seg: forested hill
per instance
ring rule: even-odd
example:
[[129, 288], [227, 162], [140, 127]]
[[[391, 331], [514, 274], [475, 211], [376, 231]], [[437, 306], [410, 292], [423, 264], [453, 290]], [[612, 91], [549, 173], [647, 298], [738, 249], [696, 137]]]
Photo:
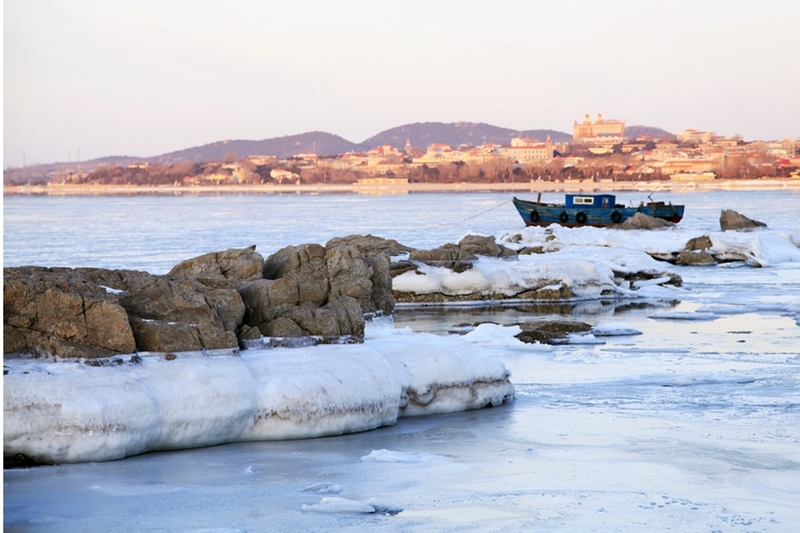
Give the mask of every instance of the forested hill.
[[629, 139], [635, 139], [643, 135], [647, 135], [652, 138], [675, 137], [675, 135], [660, 128], [637, 125], [625, 127], [625, 137]]
[[386, 130], [366, 140], [361, 144], [373, 147], [389, 144], [401, 150], [409, 139], [412, 146], [423, 148], [432, 143], [444, 143], [454, 146], [465, 144], [476, 146], [486, 143], [503, 144], [510, 144], [511, 139], [515, 137], [526, 137], [535, 138], [544, 142], [549, 134], [553, 142], [571, 142], [571, 135], [560, 131], [539, 129], [535, 130], [515, 130], [482, 123], [459, 122], [455, 123], [426, 122], [405, 125]]
[[324, 132], [308, 132], [302, 134], [259, 140], [234, 140], [222, 141], [168, 153], [144, 159], [149, 162], [166, 163], [220, 161], [227, 155], [234, 154], [238, 158], [254, 155], [271, 155], [283, 158], [289, 157], [302, 153], [314, 153], [318, 155], [334, 155], [351, 151], [358, 151], [364, 149], [361, 145], [351, 142], [339, 136]]

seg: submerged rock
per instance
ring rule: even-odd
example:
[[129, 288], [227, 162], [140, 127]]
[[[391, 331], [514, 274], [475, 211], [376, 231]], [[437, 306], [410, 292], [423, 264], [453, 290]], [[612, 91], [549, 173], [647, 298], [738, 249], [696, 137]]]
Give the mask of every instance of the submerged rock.
[[567, 338], [568, 334], [575, 333], [588, 333], [593, 327], [587, 323], [571, 321], [537, 321], [518, 324], [522, 331], [514, 337], [526, 343], [532, 343], [536, 342], [550, 344], [557, 342], [559, 340]]
[[722, 231], [726, 231], [730, 230], [737, 231], [750, 231], [762, 227], [766, 228], [768, 226], [765, 223], [751, 219], [733, 210], [722, 210], [720, 217], [720, 226]]

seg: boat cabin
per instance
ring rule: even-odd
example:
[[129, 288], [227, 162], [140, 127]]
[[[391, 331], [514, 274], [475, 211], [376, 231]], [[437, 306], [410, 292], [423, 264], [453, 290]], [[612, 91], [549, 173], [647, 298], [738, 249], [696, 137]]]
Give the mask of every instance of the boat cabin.
[[566, 194], [565, 203], [565, 207], [570, 208], [579, 208], [583, 207], [590, 208], [600, 208], [607, 209], [615, 207], [615, 195], [605, 194]]

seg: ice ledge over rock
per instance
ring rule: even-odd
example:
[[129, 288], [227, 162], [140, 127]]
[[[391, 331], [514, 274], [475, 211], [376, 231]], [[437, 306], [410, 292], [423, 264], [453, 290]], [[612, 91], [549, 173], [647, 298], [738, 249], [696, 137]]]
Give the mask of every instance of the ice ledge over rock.
[[459, 338], [410, 333], [392, 329], [360, 345], [327, 345], [295, 349], [247, 350], [238, 355], [180, 354], [176, 359], [142, 356], [139, 362], [110, 366], [91, 366], [75, 362], [5, 361], [8, 374], [4, 376], [4, 454], [7, 466], [25, 460], [41, 463], [66, 463], [111, 460], [150, 451], [189, 448], [241, 441], [307, 438], [362, 431], [396, 423], [398, 417], [459, 411], [499, 405], [514, 398], [514, 389], [504, 364], [479, 347]]

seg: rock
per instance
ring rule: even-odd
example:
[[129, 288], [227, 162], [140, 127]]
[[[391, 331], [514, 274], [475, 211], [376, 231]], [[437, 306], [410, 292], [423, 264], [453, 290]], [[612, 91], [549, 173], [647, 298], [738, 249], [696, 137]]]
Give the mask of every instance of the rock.
[[543, 246], [531, 246], [533, 247], [527, 246], [529, 247], [525, 247], [518, 251], [518, 255], [524, 255], [541, 254], [546, 253]]
[[703, 236], [690, 239], [684, 247], [684, 250], [689, 251], [703, 251], [713, 247], [713, 243], [708, 235], [703, 235]]
[[659, 218], [651, 217], [641, 212], [637, 212], [633, 216], [616, 226], [619, 229], [626, 230], [643, 229], [650, 230], [673, 226], [675, 224]]
[[181, 339], [196, 338], [187, 332], [186, 327], [194, 328], [199, 346], [193, 342], [182, 350], [238, 348], [235, 332], [242, 322], [245, 312], [245, 305], [235, 289], [209, 287], [192, 278], [172, 278], [165, 276], [138, 275], [130, 276], [123, 273], [120, 278], [125, 288], [119, 299], [120, 303], [126, 310], [134, 325], [134, 319], [138, 319], [134, 332], [138, 350], [161, 352], [181, 350], [169, 338], [170, 330]]
[[418, 261], [428, 265], [451, 269], [457, 272], [462, 272], [472, 268], [472, 262], [477, 260], [477, 256], [469, 252], [464, 252], [455, 244], [449, 243], [435, 249], [429, 250], [416, 250], [409, 253], [409, 260], [414, 261]]
[[289, 246], [284, 248], [267, 258], [264, 264], [264, 278], [271, 280], [283, 279], [288, 282], [294, 283], [297, 289], [299, 303], [309, 302], [318, 305], [323, 305], [327, 299], [330, 289], [328, 272], [326, 264], [326, 249], [317, 244], [305, 244], [298, 246]]
[[292, 309], [300, 304], [297, 282], [287, 279], [269, 280], [263, 279], [247, 283], [240, 284], [237, 289], [245, 305], [245, 311], [243, 322], [250, 327], [257, 327], [263, 335], [267, 335], [266, 328], [269, 323], [282, 316], [286, 316]]
[[263, 272], [266, 279], [240, 283], [237, 288], [245, 305], [244, 322], [249, 328], [257, 328], [261, 335], [279, 337], [323, 336], [328, 337], [348, 335], [363, 336], [364, 326], [364, 313], [380, 312], [391, 313], [395, 304], [391, 289], [388, 256], [382, 252], [370, 252], [369, 246], [374, 245], [380, 248], [386, 244], [383, 240], [372, 237], [365, 238], [357, 237], [337, 240], [327, 249], [315, 244], [287, 247], [266, 259]]
[[768, 227], [765, 223], [751, 219], [733, 210], [722, 210], [720, 217], [720, 226], [722, 231], [726, 231], [730, 230], [737, 231], [750, 231], [762, 227]]
[[564, 321], [542, 321], [540, 322], [530, 322], [519, 324], [522, 332], [514, 336], [523, 342], [528, 343], [540, 342], [541, 343], [553, 343], [558, 340], [566, 338], [569, 333], [583, 333], [588, 332], [592, 329], [591, 325], [582, 322]]
[[248, 326], [247, 324], [243, 324], [239, 330], [237, 337], [239, 340], [241, 346], [241, 341], [250, 340], [256, 340], [261, 337], [261, 333], [259, 329], [255, 327]]
[[684, 251], [679, 252], [675, 259], [675, 264], [679, 265], [696, 266], [707, 266], [716, 264], [714, 258], [705, 251], [688, 251], [684, 250]]
[[[331, 285], [331, 296], [344, 295], [354, 297], [362, 307], [363, 314], [390, 314], [394, 311], [395, 301], [391, 287], [392, 265], [390, 257], [411, 252], [412, 248], [403, 245], [394, 240], [370, 236], [351, 235], [347, 237], [333, 239], [326, 243], [326, 249], [328, 253], [327, 263]], [[358, 278], [369, 273], [368, 284]], [[352, 264], [352, 270], [348, 270], [347, 264]], [[369, 284], [369, 292], [365, 291]]]
[[170, 270], [168, 277], [192, 277], [205, 284], [215, 286], [227, 285], [232, 288], [237, 282], [246, 281], [252, 281], [263, 277], [264, 260], [262, 256], [255, 251], [255, 245], [242, 249], [229, 249], [222, 252], [215, 252], [203, 255], [181, 262]]
[[364, 236], [360, 235], [351, 235], [340, 238], [334, 238], [326, 243], [325, 248], [329, 249], [343, 245], [353, 245], [359, 248], [360, 252], [365, 255], [385, 254], [390, 257], [400, 255], [411, 252], [414, 248], [403, 245], [392, 239], [386, 239], [369, 235]]
[[97, 284], [84, 272], [67, 269], [53, 269], [38, 267], [4, 268], [3, 290], [4, 308], [4, 353], [40, 356], [50, 355], [67, 358], [83, 357], [88, 358], [103, 357], [120, 353], [132, 353], [137, 348], [126, 310], [119, 304], [117, 295], [109, 292]]
[[517, 252], [511, 249], [496, 243], [495, 236], [488, 236], [468, 235], [461, 240], [458, 245], [462, 252], [465, 253], [490, 257], [513, 258], [517, 258]]
[[329, 303], [322, 307], [315, 307], [307, 304], [295, 308], [290, 315], [291, 319], [305, 331], [312, 335], [331, 337], [347, 335], [364, 336], [364, 318], [360, 307], [355, 299], [347, 296], [336, 296]]
[[419, 266], [412, 262], [407, 260], [400, 260], [402, 261], [392, 262], [389, 268], [391, 278], [394, 278], [408, 271], [414, 271], [419, 273]]
[[97, 269], [51, 269], [35, 267], [25, 267], [21, 269], [7, 269], [4, 276], [4, 351], [38, 356], [48, 354], [66, 358], [93, 358], [138, 351], [168, 351], [237, 348], [236, 331], [240, 325], [246, 308], [235, 289], [209, 287], [190, 277], [174, 278], [133, 271]]
[[357, 247], [352, 245], [340, 245], [327, 250], [326, 265], [330, 281], [330, 296], [333, 297], [341, 295], [355, 298], [366, 312], [375, 311], [371, 296], [373, 286], [372, 277], [374, 272]]
[[259, 329], [263, 328], [262, 332], [265, 336], [274, 337], [289, 337], [294, 338], [309, 335], [309, 333], [303, 330], [298, 324], [288, 317], [280, 317], [260, 327]]

